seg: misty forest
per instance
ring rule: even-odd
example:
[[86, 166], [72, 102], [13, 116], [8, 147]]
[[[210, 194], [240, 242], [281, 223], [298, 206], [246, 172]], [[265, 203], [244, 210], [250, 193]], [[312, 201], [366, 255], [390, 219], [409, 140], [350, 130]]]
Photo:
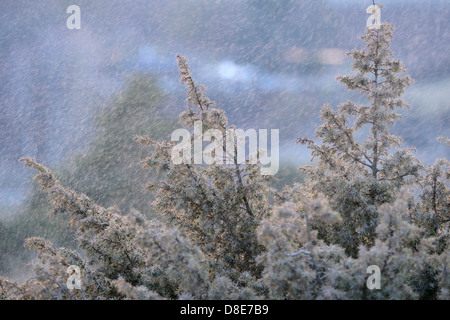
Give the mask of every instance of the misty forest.
[[[162, 300], [450, 300], [449, 254], [450, 238], [450, 127], [450, 2], [443, 0], [418, 1], [326, 0], [179, 0], [65, 1], [18, 1], [0, 3], [0, 300]], [[269, 132], [268, 142], [262, 143], [261, 134]], [[252, 128], [258, 137], [252, 145]], [[242, 128], [245, 135], [232, 134]]]

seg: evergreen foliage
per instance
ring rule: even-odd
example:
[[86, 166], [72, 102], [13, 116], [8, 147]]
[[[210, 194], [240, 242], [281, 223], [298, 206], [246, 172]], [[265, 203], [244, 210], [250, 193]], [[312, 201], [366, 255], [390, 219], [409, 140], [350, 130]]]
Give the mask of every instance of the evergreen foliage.
[[[368, 104], [359, 106], [349, 101], [334, 109], [330, 105], [323, 106], [321, 116], [323, 123], [316, 131], [317, 142], [304, 137], [298, 140], [310, 148], [318, 164], [301, 168], [309, 177], [305, 183], [296, 183], [280, 192], [271, 187], [272, 177], [260, 175], [260, 164], [239, 164], [233, 151], [225, 155], [233, 160], [230, 164], [193, 165], [172, 163], [171, 154], [174, 143], [136, 135], [135, 140], [151, 149], [150, 155], [141, 162], [142, 166], [160, 173], [147, 187], [154, 195], [153, 208], [163, 219], [151, 219], [133, 209], [122, 215], [116, 207], [105, 208], [98, 205], [87, 196], [63, 187], [48, 168], [29, 158], [22, 159], [25, 165], [37, 171], [36, 179], [47, 193], [55, 215], [64, 215], [70, 218], [70, 226], [74, 228], [79, 249], [54, 248], [50, 242], [36, 237], [27, 240], [25, 246], [37, 251], [39, 260], [35, 267], [35, 275], [23, 284], [0, 278], [0, 298], [5, 299], [449, 299], [448, 253], [449, 229], [449, 161], [441, 158], [431, 167], [425, 167], [413, 156], [413, 150], [401, 148], [401, 138], [390, 133], [390, 127], [400, 116], [396, 111], [408, 105], [400, 98], [411, 81], [401, 61], [392, 58], [390, 47], [392, 29], [387, 23], [378, 29], [370, 30], [363, 38], [366, 43], [365, 49], [352, 51], [354, 74], [337, 78], [350, 90], [357, 90], [366, 95]], [[182, 81], [187, 87], [187, 110], [179, 116], [183, 127], [192, 128], [195, 121], [202, 120], [205, 129], [214, 129], [223, 133], [232, 126], [224, 113], [205, 95], [205, 88], [196, 84], [185, 57], [177, 56]], [[68, 290], [65, 284], [69, 265], [81, 267], [81, 289]], [[381, 271], [381, 288], [372, 290], [366, 286], [368, 266], [378, 266]]]

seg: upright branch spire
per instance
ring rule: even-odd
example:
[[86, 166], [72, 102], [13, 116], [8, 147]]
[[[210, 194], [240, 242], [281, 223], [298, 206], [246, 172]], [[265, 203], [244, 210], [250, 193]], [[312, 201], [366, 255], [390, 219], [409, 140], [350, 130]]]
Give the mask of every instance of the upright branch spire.
[[[408, 177], [416, 176], [421, 165], [408, 149], [394, 149], [400, 146], [402, 139], [390, 133], [390, 126], [402, 116], [395, 109], [409, 106], [400, 98], [405, 90], [412, 82], [400, 60], [394, 58], [389, 44], [393, 37], [391, 25], [384, 23], [368, 29], [366, 35], [361, 38], [365, 41], [364, 49], [350, 51], [349, 55], [353, 58], [352, 69], [355, 73], [337, 77], [338, 81], [346, 86], [348, 90], [356, 90], [365, 95], [368, 104], [359, 106], [350, 101], [341, 104], [337, 110], [326, 104], [321, 111], [322, 125], [317, 128], [316, 136], [322, 143], [308, 143], [314, 157], [319, 158], [318, 168], [307, 167], [303, 170], [310, 176], [313, 193], [323, 193], [335, 205], [334, 209], [342, 213], [343, 223], [339, 228], [341, 233], [335, 240], [346, 248], [347, 253], [356, 256], [359, 244], [372, 245], [376, 236], [375, 231], [378, 221], [378, 205], [393, 201], [400, 187], [408, 181]], [[311, 141], [303, 139], [299, 142]]]

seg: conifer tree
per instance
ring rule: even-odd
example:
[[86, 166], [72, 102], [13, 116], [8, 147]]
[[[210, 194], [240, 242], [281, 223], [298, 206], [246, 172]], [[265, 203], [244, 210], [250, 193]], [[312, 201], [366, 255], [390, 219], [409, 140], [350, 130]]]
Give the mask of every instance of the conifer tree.
[[91, 148], [75, 155], [63, 169], [62, 180], [77, 190], [82, 190], [93, 198], [97, 202], [106, 206], [117, 205], [121, 210], [128, 211], [133, 208], [147, 215], [153, 213], [146, 202], [148, 195], [141, 192], [142, 186], [145, 181], [145, 171], [136, 163], [135, 159], [145, 155], [143, 147], [130, 142], [134, 135], [149, 132], [156, 138], [167, 137], [174, 128], [176, 121], [168, 118], [163, 115], [161, 110], [164, 99], [164, 95], [157, 81], [153, 76], [142, 74], [133, 74], [126, 83], [113, 102], [111, 106], [100, 111], [95, 117], [98, 134]]
[[450, 191], [448, 187], [450, 178], [449, 169], [450, 165], [448, 159], [438, 159], [434, 164], [426, 168], [420, 180], [421, 186], [421, 200], [417, 205], [414, 220], [416, 224], [422, 226], [425, 230], [427, 236], [436, 236], [446, 227], [448, 228], [450, 221], [450, 216], [449, 212], [450, 208]]
[[[102, 208], [85, 195], [64, 187], [49, 169], [29, 158], [22, 159], [25, 165], [37, 171], [36, 179], [47, 193], [55, 214], [68, 216], [75, 231], [79, 249], [55, 248], [50, 242], [38, 237], [27, 239], [25, 246], [38, 252], [38, 262], [35, 266], [35, 275], [23, 284], [0, 278], [0, 299], [336, 299], [450, 299], [450, 287], [448, 271], [449, 244], [449, 164], [447, 159], [438, 159], [434, 165], [424, 168], [408, 149], [400, 149], [401, 138], [391, 135], [389, 128], [400, 116], [395, 110], [408, 106], [400, 97], [411, 81], [400, 61], [393, 59], [390, 44], [392, 29], [387, 23], [367, 31], [365, 49], [352, 51], [354, 75], [337, 78], [351, 90], [358, 90], [367, 96], [368, 105], [358, 106], [351, 102], [344, 103], [335, 111], [328, 104], [322, 108], [323, 123], [315, 133], [321, 144], [302, 137], [299, 142], [309, 145], [318, 165], [301, 168], [310, 176], [305, 184], [294, 184], [281, 192], [274, 192], [268, 185], [272, 178], [261, 174], [261, 164], [238, 163], [235, 150], [224, 149], [224, 157], [230, 157], [230, 162], [204, 165], [173, 162], [171, 155], [176, 143], [136, 136], [137, 141], [152, 148], [152, 153], [141, 164], [162, 173], [147, 186], [155, 193], [154, 209], [166, 219], [150, 219], [134, 210], [123, 216], [116, 207]], [[197, 121], [202, 121], [204, 129], [213, 129], [225, 136], [231, 128], [223, 110], [216, 108], [193, 79], [186, 59], [177, 55], [182, 83], [186, 84], [188, 109], [180, 115], [181, 124], [191, 129]], [[65, 284], [68, 266], [80, 266], [83, 288], [72, 291]], [[367, 286], [368, 267], [379, 267], [381, 274], [381, 286], [373, 291]], [[198, 131], [188, 132], [189, 142], [195, 139]], [[358, 139], [363, 133], [367, 135], [365, 139]]]
[[[186, 164], [174, 164], [171, 159], [171, 151], [174, 146], [174, 142], [158, 142], [146, 137], [137, 137], [136, 141], [153, 147], [153, 153], [141, 163], [145, 166], [166, 173], [166, 180], [150, 183], [148, 188], [156, 193], [155, 209], [188, 234], [194, 243], [198, 244], [210, 259], [215, 268], [240, 272], [249, 271], [255, 275], [260, 273], [255, 260], [262, 248], [257, 242], [256, 231], [259, 221], [269, 213], [268, 196], [270, 192], [268, 184], [272, 177], [260, 175], [260, 165], [247, 162], [243, 164], [238, 163], [236, 147], [237, 136], [233, 137], [235, 151], [223, 150], [224, 159], [232, 157], [232, 164], [215, 163], [205, 166]], [[182, 83], [186, 84], [188, 109], [180, 115], [180, 122], [187, 128], [192, 128], [195, 121], [202, 121], [204, 130], [213, 129], [217, 130], [226, 138], [227, 129], [235, 128], [229, 125], [223, 109], [213, 108], [214, 104], [204, 93], [204, 87], [197, 85], [191, 75], [187, 60], [178, 54], [177, 58]], [[192, 132], [191, 137], [193, 142], [196, 133]]]
[[[201, 251], [193, 244], [185, 239], [178, 230], [156, 221], [147, 221], [145, 217], [136, 211], [130, 213], [126, 216], [122, 216], [116, 207], [104, 208], [96, 204], [86, 195], [77, 193], [62, 186], [51, 171], [33, 159], [25, 158], [21, 162], [37, 171], [36, 179], [48, 194], [49, 202], [53, 205], [53, 215], [66, 215], [71, 218], [70, 225], [76, 229], [76, 240], [79, 246], [78, 250], [63, 248], [54, 248], [52, 243], [39, 237], [26, 239], [25, 246], [38, 252], [39, 261], [34, 265], [36, 275], [24, 283], [19, 283], [0, 278], [0, 298], [7, 299], [101, 299], [138, 298], [153, 299], [176, 298], [180, 295], [195, 298], [202, 298], [206, 291], [208, 275], [205, 259]], [[68, 290], [66, 283], [68, 277], [67, 268], [72, 265], [78, 266], [81, 270], [80, 279], [83, 286], [78, 290]]]
[[[406, 87], [412, 82], [400, 60], [394, 59], [389, 42], [393, 38], [392, 27], [385, 22], [377, 29], [368, 29], [366, 35], [361, 38], [365, 41], [365, 48], [351, 51], [353, 75], [338, 76], [337, 80], [351, 90], [355, 90], [365, 95], [368, 104], [358, 106], [351, 101], [341, 104], [336, 111], [329, 105], [323, 106], [321, 113], [322, 125], [318, 127], [315, 134], [322, 143], [317, 143], [306, 138], [299, 138], [298, 142], [309, 145], [313, 157], [318, 159], [317, 167], [307, 166], [301, 169], [309, 176], [310, 196], [315, 197], [319, 192], [328, 199], [334, 210], [341, 214], [343, 221], [329, 229], [323, 230], [320, 235], [330, 243], [337, 243], [343, 246], [348, 254], [356, 257], [359, 244], [373, 245], [379, 213], [376, 207], [384, 203], [392, 202], [400, 188], [419, 173], [420, 164], [412, 154], [410, 149], [400, 149], [401, 138], [390, 133], [390, 126], [402, 116], [395, 111], [409, 106], [401, 99]], [[362, 135], [366, 135], [364, 140], [358, 138]]]
[[[429, 258], [423, 261], [421, 268], [420, 276], [412, 279], [413, 284], [421, 299], [449, 299], [449, 273], [448, 269], [449, 259], [450, 223], [450, 172], [449, 170], [450, 164], [447, 159], [443, 158], [435, 160], [435, 163], [424, 169], [420, 177], [418, 191], [419, 199], [411, 205], [410, 220], [413, 224], [421, 229], [421, 237], [429, 241]], [[438, 138], [449, 145], [449, 139]]]

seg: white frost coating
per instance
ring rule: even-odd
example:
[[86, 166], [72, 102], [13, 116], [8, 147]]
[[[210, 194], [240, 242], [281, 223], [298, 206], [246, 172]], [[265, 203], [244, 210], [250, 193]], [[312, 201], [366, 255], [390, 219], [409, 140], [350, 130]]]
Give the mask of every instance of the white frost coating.
[[381, 25], [381, 11], [379, 6], [375, 5], [372, 5], [368, 7], [366, 12], [372, 15], [367, 19], [367, 27], [369, 30], [374, 29], [379, 29]]
[[77, 289], [81, 290], [81, 274], [80, 267], [79, 267], [75, 265], [70, 265], [67, 269], [67, 274], [68, 272], [69, 276], [66, 282], [67, 288], [70, 290]]

